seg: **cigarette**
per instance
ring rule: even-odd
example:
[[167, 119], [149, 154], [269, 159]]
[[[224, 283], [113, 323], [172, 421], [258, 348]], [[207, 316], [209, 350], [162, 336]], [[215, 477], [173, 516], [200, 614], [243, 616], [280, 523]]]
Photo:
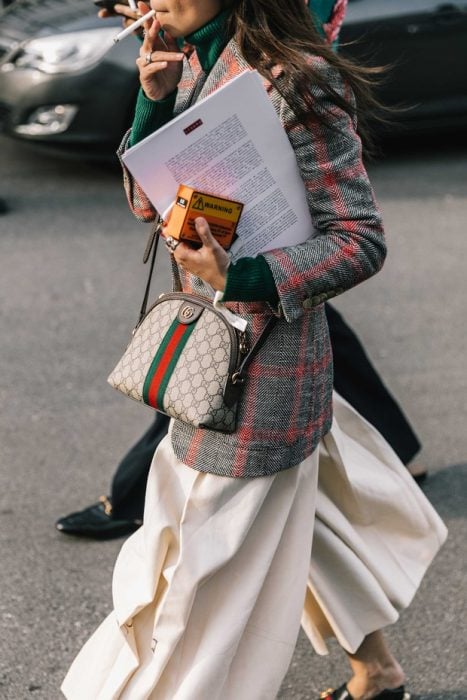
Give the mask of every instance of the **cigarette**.
[[134, 11], [136, 11], [138, 10], [137, 5], [135, 0], [128, 0], [129, 7]]
[[130, 26], [125, 29], [115, 36], [113, 40], [115, 44], [131, 34], [137, 29], [143, 25], [147, 20], [153, 18], [156, 14], [155, 10], [151, 10], [136, 21]]

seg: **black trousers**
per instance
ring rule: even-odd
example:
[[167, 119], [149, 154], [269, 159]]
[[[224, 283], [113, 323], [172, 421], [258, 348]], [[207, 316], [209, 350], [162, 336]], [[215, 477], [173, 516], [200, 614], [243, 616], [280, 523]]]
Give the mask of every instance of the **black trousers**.
[[[331, 305], [325, 304], [333, 352], [334, 370], [334, 386], [338, 393], [342, 396], [384, 436], [404, 464], [408, 464], [420, 448], [420, 443], [398, 404], [386, 388], [367, 355], [360, 341], [338, 312]], [[114, 517], [126, 519], [141, 519], [143, 514], [145, 490], [150, 465], [156, 448], [167, 432], [169, 419], [165, 416], [156, 412], [154, 422], [147, 431], [125, 456], [119, 465], [113, 479], [111, 493]]]

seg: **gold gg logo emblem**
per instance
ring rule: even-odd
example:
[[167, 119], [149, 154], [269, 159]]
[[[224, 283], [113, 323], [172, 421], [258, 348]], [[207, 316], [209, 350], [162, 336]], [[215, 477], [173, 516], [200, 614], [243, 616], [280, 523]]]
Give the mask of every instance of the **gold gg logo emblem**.
[[181, 316], [186, 319], [190, 319], [194, 315], [194, 311], [193, 307], [189, 306], [185, 306], [182, 310], [181, 312]]

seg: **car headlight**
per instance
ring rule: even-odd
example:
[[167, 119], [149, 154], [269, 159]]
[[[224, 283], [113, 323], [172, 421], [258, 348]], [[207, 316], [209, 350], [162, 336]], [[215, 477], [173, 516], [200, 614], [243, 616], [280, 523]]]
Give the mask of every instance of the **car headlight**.
[[49, 36], [31, 40], [25, 44], [14, 62], [16, 67], [27, 68], [33, 68], [49, 74], [66, 73], [78, 71], [95, 63], [112, 47], [115, 34], [115, 27], [104, 27], [91, 30], [86, 30]]

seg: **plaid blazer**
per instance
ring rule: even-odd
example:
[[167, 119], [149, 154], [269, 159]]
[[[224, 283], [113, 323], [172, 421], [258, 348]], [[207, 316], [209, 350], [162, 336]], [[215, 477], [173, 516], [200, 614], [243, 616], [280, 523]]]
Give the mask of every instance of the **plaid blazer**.
[[[238, 413], [238, 429], [231, 435], [192, 427], [175, 420], [171, 432], [172, 444], [177, 457], [189, 466], [201, 471], [232, 477], [255, 477], [271, 474], [298, 464], [315, 449], [320, 439], [330, 428], [332, 417], [332, 359], [323, 302], [358, 284], [379, 270], [385, 258], [385, 245], [381, 220], [361, 157], [361, 145], [351, 118], [329, 101], [322, 91], [315, 87], [313, 93], [317, 108], [331, 110], [335, 121], [336, 129], [318, 125], [311, 130], [297, 123], [290, 108], [274, 87], [265, 81], [266, 88], [295, 152], [303, 180], [314, 225], [320, 234], [304, 243], [267, 252], [264, 256], [272, 272], [280, 300], [277, 310], [263, 303], [228, 303], [229, 308], [247, 318], [250, 339], [255, 337], [273, 312], [279, 317], [270, 335], [250, 366]], [[193, 100], [207, 96], [236, 75], [252, 68], [242, 56], [235, 41], [231, 39], [207, 77], [203, 73], [195, 52], [186, 62], [178, 89], [175, 114], [182, 112]], [[124, 168], [124, 182], [131, 209], [141, 221], [154, 220], [155, 211], [144, 193]], [[343, 94], [346, 89], [338, 73], [321, 58], [311, 57], [333, 87]], [[180, 270], [184, 289], [208, 296], [212, 294], [200, 279]], [[128, 135], [122, 143], [120, 153], [125, 149]]]

